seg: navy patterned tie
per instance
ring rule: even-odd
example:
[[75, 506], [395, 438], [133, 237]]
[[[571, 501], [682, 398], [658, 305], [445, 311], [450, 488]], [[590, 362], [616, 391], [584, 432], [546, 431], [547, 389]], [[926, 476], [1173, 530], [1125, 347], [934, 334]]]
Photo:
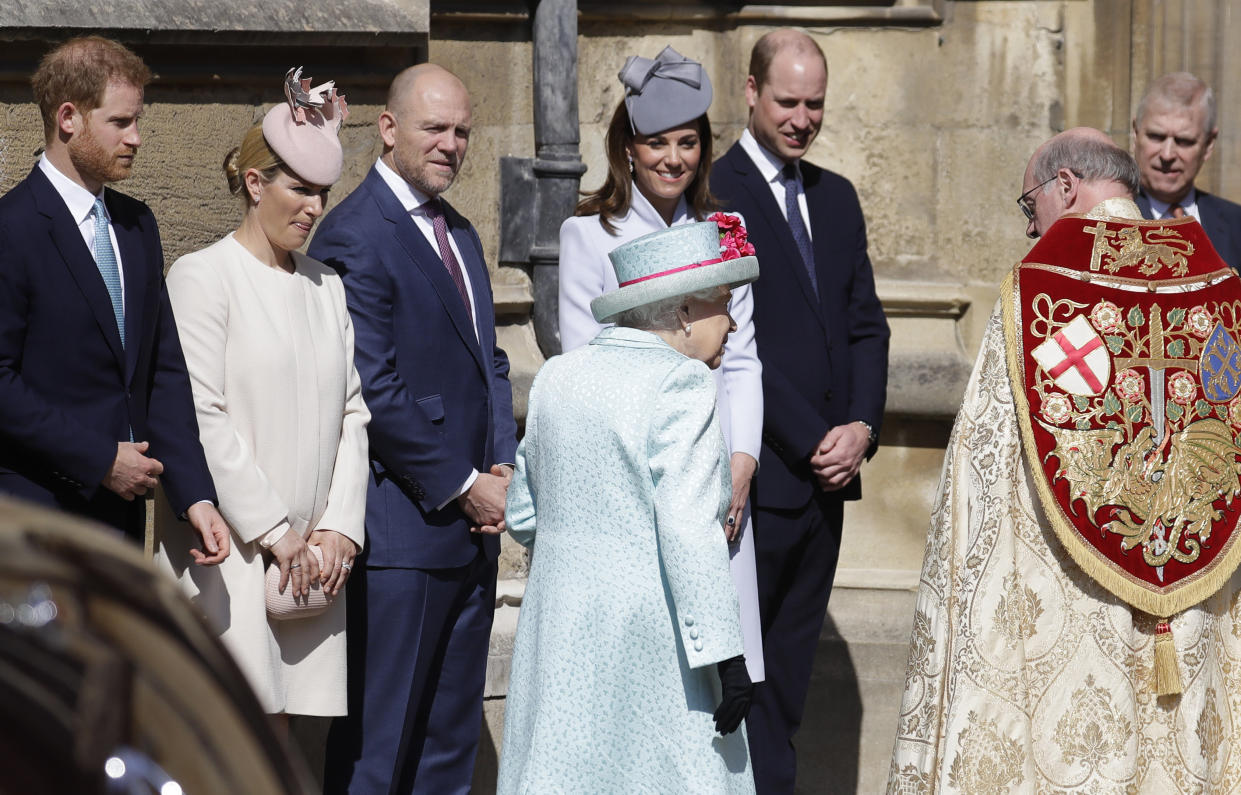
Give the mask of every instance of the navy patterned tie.
[[439, 198], [433, 198], [424, 205], [427, 216], [431, 219], [435, 236], [442, 261], [456, 286], [472, 324], [474, 322], [473, 313], [462, 271], [454, 253], [449, 240], [446, 220]]
[[93, 210], [94, 214], [94, 258], [109, 294], [120, 337], [122, 348], [125, 344], [125, 325], [119, 266], [111, 241], [108, 220], [102, 199], [96, 198]]
[[801, 212], [798, 200], [798, 177], [795, 163], [789, 163], [781, 170], [779, 178], [785, 190], [785, 205], [787, 221], [794, 240], [800, 253], [810, 281], [813, 292], [818, 296], [816, 271], [812, 243]]

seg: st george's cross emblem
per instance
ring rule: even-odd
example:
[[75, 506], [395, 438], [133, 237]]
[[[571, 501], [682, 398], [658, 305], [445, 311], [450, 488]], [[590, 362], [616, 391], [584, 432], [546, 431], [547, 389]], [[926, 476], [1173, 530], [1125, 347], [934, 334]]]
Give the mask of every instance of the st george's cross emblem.
[[[1026, 459], [1047, 518], [1068, 553], [1087, 575], [1132, 606], [1162, 619], [1156, 638], [1156, 672], [1173, 676], [1177, 670], [1167, 619], [1217, 592], [1241, 563], [1241, 343], [1241, 280], [1222, 262], [1193, 219], [1153, 222], [1068, 216], [1056, 222], [1006, 281], [1002, 296], [1010, 375]], [[1155, 686], [1160, 694], [1180, 692], [1179, 679], [1166, 678]]]
[[1084, 316], [1078, 315], [1032, 351], [1033, 357], [1060, 389], [1075, 395], [1096, 395], [1102, 392], [1110, 376], [1110, 358], [1102, 339]]

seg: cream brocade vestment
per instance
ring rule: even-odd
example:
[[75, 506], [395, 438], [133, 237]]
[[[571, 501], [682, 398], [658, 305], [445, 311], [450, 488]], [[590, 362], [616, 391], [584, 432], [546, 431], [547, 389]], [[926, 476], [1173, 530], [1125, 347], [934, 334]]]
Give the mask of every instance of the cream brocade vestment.
[[1241, 790], [1241, 611], [1239, 573], [1209, 599], [1177, 615], [1171, 623], [1185, 692], [1178, 696], [1157, 698], [1153, 685], [1155, 619], [1130, 607], [1087, 576], [1073, 563], [1043, 515], [1023, 456], [1007, 366], [1001, 311], [994, 311], [951, 436], [932, 517], [918, 597], [904, 693], [888, 787], [889, 793], [1229, 793]]

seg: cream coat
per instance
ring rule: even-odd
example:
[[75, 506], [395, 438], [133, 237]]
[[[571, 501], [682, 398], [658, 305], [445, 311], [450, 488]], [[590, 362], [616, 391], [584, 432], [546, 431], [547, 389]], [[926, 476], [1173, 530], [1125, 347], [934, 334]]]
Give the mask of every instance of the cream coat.
[[220, 632], [268, 712], [339, 716], [346, 712], [345, 604], [343, 591], [329, 611], [309, 619], [268, 621], [264, 603], [264, 557], [257, 540], [284, 522], [305, 537], [314, 529], [336, 530], [362, 545], [367, 469], [367, 413], [353, 361], [353, 332], [340, 279], [328, 266], [295, 252], [296, 271], [292, 274], [263, 265], [231, 236], [176, 261], [168, 274], [168, 288], [191, 379], [201, 440], [219, 496], [219, 509], [233, 530], [233, 552], [219, 567], [198, 567], [187, 556], [192, 538], [185, 523], [171, 519], [166, 509], [157, 521], [157, 562], [176, 575], [185, 591]]

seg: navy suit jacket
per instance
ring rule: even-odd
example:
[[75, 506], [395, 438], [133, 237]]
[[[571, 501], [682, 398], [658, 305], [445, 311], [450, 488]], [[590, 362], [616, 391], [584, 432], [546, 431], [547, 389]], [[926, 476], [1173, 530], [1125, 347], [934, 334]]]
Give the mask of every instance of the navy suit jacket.
[[[1241, 271], [1241, 206], [1220, 197], [1197, 190], [1197, 201], [1201, 223], [1210, 241], [1223, 260], [1235, 270]], [[1152, 219], [1153, 215], [1149, 197], [1141, 190], [1135, 200], [1145, 218]]]
[[64, 201], [38, 167], [0, 200], [0, 490], [102, 521], [136, 535], [142, 534], [141, 514], [100, 484], [115, 459], [118, 441], [150, 441], [148, 454], [163, 462], [162, 488], [178, 516], [197, 500], [215, 501], [216, 495], [199, 439], [190, 383], [164, 282], [163, 254], [154, 217], [145, 204], [107, 188], [104, 196], [118, 244], [124, 275], [126, 339], [122, 346], [109, 295], [96, 263]]
[[507, 357], [496, 343], [492, 292], [479, 238], [472, 226], [445, 202], [445, 215], [473, 289], [477, 314], [478, 338], [455, 285], [440, 258], [378, 172], [372, 169], [360, 186], [324, 218], [308, 253], [339, 271], [355, 329], [355, 361], [372, 418], [368, 427], [372, 473], [366, 502], [367, 566], [443, 569], [465, 565], [481, 550], [492, 560], [499, 554], [499, 538], [469, 533], [469, 521], [454, 501], [437, 510], [464, 482], [473, 468], [485, 474], [494, 463], [512, 463], [516, 455], [516, 432]]
[[[709, 186], [726, 208], [742, 214], [760, 263], [760, 277], [753, 285], [755, 336], [763, 369], [764, 411], [763, 445], [755, 488], [755, 502], [762, 507], [793, 509], [805, 506], [818, 488], [807, 461], [830, 427], [862, 419], [879, 432], [885, 406], [889, 329], [876, 291], [867, 249], [865, 223], [854, 188], [847, 179], [801, 160], [801, 168], [813, 242], [819, 295], [816, 299], [788, 224], [758, 168], [738, 142], [713, 165]], [[859, 477], [843, 489], [827, 493], [829, 498], [858, 499], [862, 491]]]

